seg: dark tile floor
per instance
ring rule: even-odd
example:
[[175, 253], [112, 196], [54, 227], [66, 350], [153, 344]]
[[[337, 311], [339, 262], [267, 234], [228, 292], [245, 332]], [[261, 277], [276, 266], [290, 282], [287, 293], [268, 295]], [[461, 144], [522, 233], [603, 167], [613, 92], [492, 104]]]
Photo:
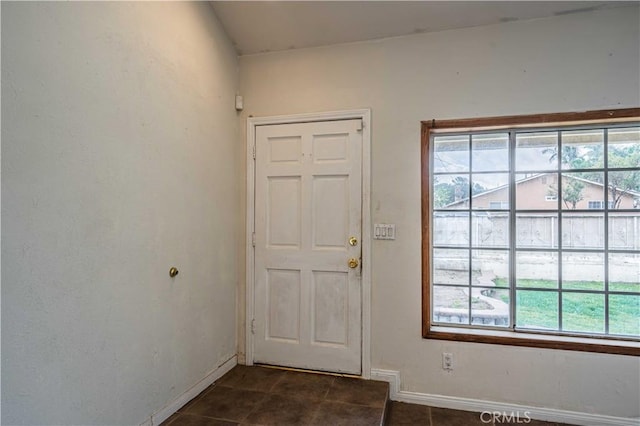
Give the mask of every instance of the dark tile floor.
[[[248, 367], [239, 365], [179, 410], [161, 425], [166, 426], [297, 425], [326, 426], [330, 425], [359, 426], [401, 425], [430, 426], [485, 426], [492, 423], [483, 422], [479, 413], [445, 409], [413, 404], [388, 401], [389, 386], [386, 382], [370, 381], [351, 378], [292, 371], [262, 367]], [[531, 420], [527, 426], [562, 426], [557, 424]]]
[[261, 367], [248, 367], [239, 365], [187, 404], [162, 424], [166, 426], [265, 425], [346, 425], [378, 426], [383, 423], [389, 390], [388, 383], [327, 375], [307, 373]]
[[[482, 419], [480, 413], [438, 408], [420, 405], [390, 401], [388, 408], [386, 425], [392, 426], [401, 425], [430, 426], [481, 426], [494, 425], [489, 416], [484, 416]], [[524, 413], [520, 423], [529, 426], [570, 426], [534, 420], [531, 420], [527, 423], [523, 423], [524, 419]], [[495, 425], [518, 424], [513, 418], [511, 422], [504, 421], [495, 423]]]

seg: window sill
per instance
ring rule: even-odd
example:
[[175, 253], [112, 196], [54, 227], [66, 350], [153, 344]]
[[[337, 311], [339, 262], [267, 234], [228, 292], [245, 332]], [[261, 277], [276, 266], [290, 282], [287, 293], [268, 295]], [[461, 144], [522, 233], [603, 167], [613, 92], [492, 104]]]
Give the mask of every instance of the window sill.
[[521, 332], [459, 328], [439, 326], [432, 326], [422, 334], [425, 339], [446, 340], [492, 344], [566, 350], [625, 355], [640, 356], [640, 341], [615, 340], [604, 338], [595, 338], [553, 335], [531, 332]]

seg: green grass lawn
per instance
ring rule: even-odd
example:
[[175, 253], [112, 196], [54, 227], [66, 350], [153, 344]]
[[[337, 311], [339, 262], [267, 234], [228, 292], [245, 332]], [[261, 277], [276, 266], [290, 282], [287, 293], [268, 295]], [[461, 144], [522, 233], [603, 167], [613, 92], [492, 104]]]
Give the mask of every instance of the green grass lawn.
[[[538, 291], [534, 289], [558, 289], [557, 282], [549, 280], [526, 280], [520, 279], [518, 283], [516, 294], [517, 299], [516, 322], [518, 327], [559, 329], [559, 310], [558, 292]], [[601, 294], [578, 293], [562, 292], [562, 330], [567, 331], [605, 333], [605, 296]], [[609, 294], [609, 300], [610, 320], [609, 325], [610, 333], [614, 334], [635, 335], [640, 335], [640, 294], [630, 295]], [[563, 289], [572, 290], [604, 290], [603, 282], [568, 281], [563, 283]], [[640, 283], [610, 283], [610, 291], [640, 292]], [[501, 286], [508, 285], [505, 279], [497, 278], [495, 284]], [[507, 296], [502, 296], [503, 301], [508, 302]]]

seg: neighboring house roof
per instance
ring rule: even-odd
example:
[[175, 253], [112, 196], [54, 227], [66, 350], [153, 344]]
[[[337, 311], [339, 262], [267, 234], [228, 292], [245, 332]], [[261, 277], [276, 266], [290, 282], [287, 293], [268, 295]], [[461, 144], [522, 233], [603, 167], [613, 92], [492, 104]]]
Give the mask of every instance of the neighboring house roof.
[[[580, 181], [585, 183], [604, 188], [604, 184], [586, 179], [562, 173], [562, 176], [568, 178]], [[475, 195], [470, 198], [474, 199], [485, 196], [504, 189], [508, 188], [510, 184], [506, 184]], [[516, 186], [540, 177], [555, 174], [550, 172], [548, 173], [543, 173], [535, 174], [529, 177], [516, 181]], [[623, 190], [620, 188], [616, 188], [616, 190], [620, 190], [635, 198], [640, 198], [640, 193], [635, 191], [627, 190]], [[447, 208], [468, 201], [469, 197], [452, 202], [446, 205], [442, 208]]]
[[[562, 173], [562, 177], [567, 177], [572, 179], [580, 181], [597, 186], [603, 187], [604, 189], [604, 184], [602, 183], [597, 182], [578, 177], [569, 175]], [[640, 197], [640, 193], [635, 191], [629, 190], [628, 189], [624, 190], [616, 186], [615, 190], [620, 190], [632, 196], [636, 197]], [[548, 174], [549, 173], [544, 173], [546, 174], [541, 174], [540, 176]]]

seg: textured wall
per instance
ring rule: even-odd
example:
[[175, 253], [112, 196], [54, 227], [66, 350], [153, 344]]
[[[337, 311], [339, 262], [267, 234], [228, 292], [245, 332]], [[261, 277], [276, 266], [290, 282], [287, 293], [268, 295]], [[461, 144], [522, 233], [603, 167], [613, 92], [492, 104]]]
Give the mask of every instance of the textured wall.
[[[420, 120], [492, 116], [638, 106], [640, 102], [640, 21], [637, 7], [609, 10], [352, 44], [241, 57], [241, 89], [245, 96], [245, 114], [261, 116], [371, 107], [372, 116], [373, 223], [397, 223], [397, 240], [372, 242], [372, 367], [400, 370], [404, 390], [629, 417], [639, 416], [640, 361], [632, 357], [428, 340], [421, 339]], [[441, 370], [441, 352], [452, 352], [457, 362], [452, 373]]]
[[[141, 423], [236, 353], [235, 298], [237, 282], [237, 248], [241, 229], [238, 191], [242, 185], [235, 178], [240, 163], [234, 97], [237, 86], [237, 58], [208, 3], [103, 2], [67, 3], [2, 3], [2, 424], [95, 424], [128, 425]], [[181, 269], [175, 280], [167, 276], [170, 265]]]

